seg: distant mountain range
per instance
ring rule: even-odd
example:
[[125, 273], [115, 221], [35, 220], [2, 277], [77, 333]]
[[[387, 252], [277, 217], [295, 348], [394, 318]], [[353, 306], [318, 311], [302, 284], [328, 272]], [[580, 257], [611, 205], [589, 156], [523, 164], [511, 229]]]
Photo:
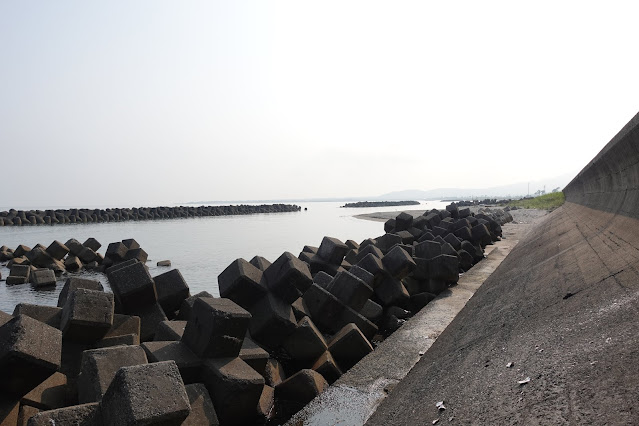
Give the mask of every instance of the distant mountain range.
[[575, 177], [576, 172], [541, 181], [523, 182], [507, 185], [485, 188], [439, 188], [428, 190], [421, 190], [415, 189], [396, 191], [376, 196], [363, 197], [359, 196], [351, 197], [288, 199], [264, 200], [237, 200], [215, 201], [193, 201], [185, 204], [216, 204], [263, 203], [268, 204], [273, 203], [318, 202], [322, 201], [331, 202], [376, 201], [419, 200], [463, 200], [490, 198], [520, 198], [527, 195], [534, 195], [536, 191], [544, 189], [549, 192], [556, 188], [562, 189]]

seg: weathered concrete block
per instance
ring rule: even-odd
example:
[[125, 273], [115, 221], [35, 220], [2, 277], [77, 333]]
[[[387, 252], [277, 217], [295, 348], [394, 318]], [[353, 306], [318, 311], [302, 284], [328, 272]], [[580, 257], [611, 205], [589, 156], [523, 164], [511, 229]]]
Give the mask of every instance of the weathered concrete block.
[[124, 367], [119, 369], [102, 399], [101, 404], [102, 417], [105, 424], [117, 426], [158, 424], [165, 425], [181, 425], [190, 412], [189, 400], [177, 366], [173, 361], [155, 363]]
[[492, 243], [492, 238], [490, 233], [486, 225], [482, 224], [477, 224], [471, 228], [472, 243], [478, 244], [482, 247]]
[[148, 258], [148, 254], [141, 248], [129, 248], [125, 256], [125, 260], [135, 259], [139, 261], [141, 263], [146, 263], [146, 262]]
[[62, 309], [60, 308], [48, 306], [20, 303], [14, 308], [13, 315], [15, 318], [19, 315], [25, 315], [44, 323], [55, 328], [60, 329], [60, 324], [62, 317]]
[[357, 255], [356, 257], [357, 263], [361, 262], [361, 260], [370, 254], [380, 259], [383, 257], [383, 253], [377, 246], [370, 244], [359, 250]]
[[190, 296], [189, 288], [182, 275], [178, 269], [174, 269], [157, 276], [153, 278], [159, 303], [167, 315], [178, 310], [185, 299]]
[[239, 357], [261, 375], [265, 375], [264, 374], [269, 357], [269, 353], [259, 346], [247, 335], [244, 339], [240, 352]]
[[154, 337], [154, 341], [178, 341], [182, 339], [187, 322], [188, 321], [161, 321], [158, 325]]
[[47, 247], [46, 252], [53, 258], [57, 260], [62, 260], [69, 252], [69, 248], [60, 242], [55, 240]]
[[388, 252], [394, 245], [403, 243], [400, 236], [396, 234], [392, 234], [388, 233], [376, 238], [375, 239], [377, 243], [377, 247], [384, 253]]
[[269, 293], [253, 306], [250, 312], [252, 316], [249, 327], [251, 337], [262, 346], [268, 349], [274, 349], [280, 346], [285, 339], [295, 330], [297, 325], [295, 319], [291, 306], [272, 294]]
[[124, 239], [126, 240], [122, 240], [122, 243], [127, 249], [132, 250], [137, 249], [141, 247], [139, 243], [134, 239]]
[[107, 276], [114, 294], [119, 304], [128, 312], [129, 310], [138, 309], [144, 306], [156, 304], [157, 300], [157, 295], [154, 282], [148, 271], [142, 263], [135, 263], [126, 267], [114, 270], [107, 271]]
[[273, 358], [269, 358], [266, 364], [264, 373], [262, 374], [264, 378], [267, 385], [274, 387], [287, 378], [286, 374], [282, 366], [277, 359]]
[[53, 270], [48, 269], [37, 269], [32, 271], [30, 275], [30, 280], [31, 284], [37, 288], [51, 286], [56, 286], [56, 277]]
[[181, 305], [180, 310], [176, 319], [186, 321], [190, 318], [192, 307], [196, 299], [201, 298], [214, 298], [214, 296], [206, 291], [203, 291], [187, 298], [183, 301]]
[[146, 353], [149, 362], [175, 361], [182, 377], [183, 383], [195, 383], [199, 380], [202, 363], [201, 359], [197, 356], [181, 341], [153, 341], [142, 343], [142, 347]]
[[369, 353], [374, 351], [370, 343], [355, 324], [347, 324], [331, 339], [328, 345], [328, 349], [343, 371], [348, 370]]
[[304, 317], [298, 323], [298, 325], [294, 332], [284, 341], [282, 345], [284, 349], [291, 357], [295, 361], [300, 365], [305, 366], [312, 366], [313, 362], [327, 350], [327, 344], [321, 332], [319, 331], [310, 318]]
[[264, 275], [267, 281], [267, 288], [287, 303], [293, 303], [312, 283], [312, 277], [308, 265], [297, 258], [289, 252], [285, 252], [270, 266], [264, 271]]
[[17, 264], [14, 263], [11, 267], [9, 276], [20, 277], [24, 277], [28, 283], [28, 281], [31, 273], [31, 268], [29, 265], [25, 265]]
[[473, 245], [470, 241], [463, 241], [461, 245], [461, 250], [463, 250], [469, 253], [473, 258], [474, 263], [478, 262], [484, 258], [484, 254], [482, 249], [481, 247], [477, 245], [478, 246]]
[[42, 426], [65, 425], [92, 426], [107, 426], [102, 421], [100, 408], [98, 403], [85, 404], [72, 406], [41, 412], [36, 414], [30, 418], [27, 424], [29, 426]]
[[349, 272], [339, 272], [327, 287], [327, 290], [338, 298], [341, 302], [357, 311], [361, 309], [373, 293], [373, 289], [366, 283]]
[[298, 321], [302, 319], [302, 318], [306, 316], [310, 316], [310, 312], [308, 310], [302, 298], [300, 297], [291, 305], [295, 318]]
[[396, 224], [396, 220], [392, 218], [390, 219], [388, 219], [384, 224], [384, 232], [387, 233], [392, 233], [394, 230], [395, 232]]
[[324, 237], [317, 252], [320, 258], [329, 263], [336, 265], [340, 265], [346, 254], [349, 249], [349, 247], [337, 238], [328, 237]]
[[66, 302], [68, 295], [73, 291], [79, 288], [83, 288], [98, 291], [105, 291], [102, 285], [99, 281], [74, 277], [67, 279], [59, 295], [58, 300], [57, 307], [63, 307]]
[[271, 265], [271, 262], [261, 256], [255, 256], [248, 262], [263, 272], [264, 271]]
[[136, 346], [140, 345], [140, 338], [138, 334], [126, 334], [117, 336], [105, 337], [95, 343], [91, 344], [91, 349], [105, 348], [117, 346], [128, 345]]
[[323, 271], [319, 271], [313, 278], [313, 282], [323, 287], [323, 288], [327, 288], [330, 283], [333, 279], [333, 276]]
[[315, 362], [311, 368], [319, 373], [320, 373], [329, 384], [333, 384], [343, 374], [341, 370], [337, 364], [335, 360], [329, 351], [325, 351]]
[[423, 258], [426, 259], [430, 259], [437, 256], [441, 254], [441, 244], [437, 243], [438, 242], [426, 240], [417, 244], [414, 249], [415, 253], [415, 257]]
[[212, 399], [215, 410], [222, 425], [244, 425], [253, 423], [257, 415], [257, 407], [265, 383], [264, 378], [239, 358], [218, 358], [204, 360], [202, 371], [202, 378]]
[[431, 229], [436, 226], [441, 222], [441, 218], [439, 214], [434, 212], [427, 212], [429, 213], [424, 215], [427, 225], [428, 228]]
[[[29, 252], [31, 251], [31, 248], [25, 245], [18, 245], [16, 249], [13, 252], [13, 257], [20, 257], [24, 256]], [[2, 250], [0, 247], [0, 251], [2, 251], [6, 252], [8, 248], [6, 246], [2, 246], [6, 249]]]
[[19, 315], [0, 327], [0, 369], [3, 373], [0, 382], [0, 393], [21, 397], [27, 393], [59, 369], [61, 362], [62, 335], [60, 331], [25, 315]]
[[81, 261], [77, 256], [69, 254], [65, 259], [64, 262], [64, 266], [67, 271], [71, 272], [75, 272], [80, 270], [83, 266], [82, 262]]
[[277, 399], [285, 404], [290, 414], [292, 414], [296, 412], [326, 390], [329, 385], [321, 374], [311, 369], [303, 369], [293, 375], [275, 387], [275, 394]]
[[6, 284], [9, 285], [13, 285], [26, 284], [28, 281], [26, 277], [18, 276], [11, 276], [11, 275], [6, 278]]
[[169, 260], [161, 260], [156, 263], [156, 266], [161, 267], [171, 267], [171, 261]]
[[262, 424], [266, 424], [269, 420], [275, 416], [275, 393], [274, 389], [266, 384], [263, 388], [258, 404], [258, 416], [257, 423]]
[[452, 246], [455, 251], [459, 250], [461, 247], [461, 240], [453, 234], [451, 233], [450, 233], [444, 237], [444, 242], [445, 240], [448, 244]]
[[188, 416], [180, 426], [219, 426], [219, 421], [209, 394], [203, 383], [194, 383], [185, 386], [191, 408], [191, 410]]
[[138, 316], [134, 316], [119, 314], [114, 314], [113, 318], [113, 322], [111, 327], [105, 335], [104, 338], [123, 336], [126, 336], [131, 334], [138, 335], [138, 340], [141, 333], [141, 321]]
[[401, 281], [391, 276], [386, 276], [374, 290], [377, 298], [383, 306], [389, 306], [393, 305], [404, 306], [408, 304], [410, 295], [401, 282]]
[[[127, 253], [128, 249], [123, 243], [119, 242], [114, 242], [109, 244], [105, 253], [105, 257], [110, 259], [115, 262], [119, 262], [124, 261]], [[79, 252], [73, 254], [79, 255]]]
[[359, 313], [372, 322], [376, 322], [381, 317], [383, 313], [383, 309], [380, 305], [373, 301], [369, 299], [362, 308]]
[[0, 311], [0, 327], [7, 323], [7, 322], [13, 318], [13, 316], [2, 311]]
[[434, 258], [429, 261], [429, 267], [430, 277], [436, 279], [448, 282], [456, 283], [459, 279], [459, 261], [456, 256], [446, 255], [443, 254]]
[[353, 240], [348, 240], [344, 243], [351, 249], [353, 249], [358, 250], [360, 245], [356, 242]]
[[159, 304], [156, 303], [151, 305], [145, 306], [135, 309], [130, 310], [129, 313], [140, 318], [140, 341], [150, 341], [154, 339], [154, 335], [159, 323], [168, 320], [164, 312]]
[[90, 343], [98, 340], [105, 336], [113, 324], [114, 308], [114, 301], [113, 294], [84, 288], [80, 288], [72, 291], [64, 305], [60, 327], [65, 338], [73, 341]]
[[372, 287], [374, 288], [379, 282], [379, 277], [384, 274], [384, 267], [380, 257], [370, 254], [361, 259], [357, 264], [357, 266], [365, 270], [374, 276], [374, 279]]
[[411, 256], [399, 246], [389, 251], [382, 259], [382, 262], [386, 271], [394, 277], [398, 279], [401, 279], [408, 275], [416, 266]]
[[200, 298], [195, 300], [192, 311], [184, 332], [182, 340], [196, 355], [206, 358], [236, 357], [239, 353], [252, 315], [247, 311], [229, 299], [221, 298]]
[[221, 297], [227, 298], [232, 300], [244, 309], [248, 309], [261, 298], [265, 295], [267, 291], [263, 278], [263, 272], [259, 269], [240, 257], [230, 264], [218, 277], [218, 285]]
[[[378, 332], [378, 327], [373, 323], [359, 313], [348, 307], [341, 313], [340, 320], [336, 323], [343, 327], [346, 324], [352, 323], [356, 325], [364, 335], [367, 339], [372, 339], [374, 335]], [[333, 330], [332, 332], [334, 333], [339, 330]]]
[[82, 245], [88, 248], [89, 248], [95, 252], [96, 252], [100, 249], [102, 245], [95, 238], [89, 237]]
[[19, 409], [20, 405], [19, 398], [15, 397], [5, 397], [0, 399], [0, 425], [5, 426], [15, 426], [19, 419]]
[[472, 255], [466, 251], [464, 250], [459, 250], [457, 253], [458, 258], [459, 262], [459, 266], [461, 271], [467, 271], [473, 266], [474, 260]]
[[416, 313], [433, 300], [435, 299], [436, 295], [431, 293], [426, 292], [423, 292], [412, 295], [410, 301], [411, 309]]
[[90, 248], [86, 247], [84, 247], [80, 253], [77, 256], [81, 261], [84, 264], [88, 264], [95, 261], [97, 262], [98, 258], [98, 254]]
[[84, 244], [83, 246], [78, 240], [72, 238], [67, 241], [64, 245], [64, 246], [68, 248], [71, 254], [78, 256], [84, 248]]
[[61, 408], [67, 405], [68, 394], [67, 383], [67, 376], [61, 373], [56, 372], [33, 389], [21, 398], [21, 403], [35, 407], [41, 410], [49, 410]]
[[[18, 415], [17, 426], [27, 426], [29, 419], [39, 413], [41, 410], [35, 407], [32, 407], [28, 405], [20, 404], [19, 414]], [[2, 418], [2, 414], [0, 415], [0, 421]], [[2, 410], [0, 407], [0, 413]], [[11, 423], [14, 424], [16, 423]]]

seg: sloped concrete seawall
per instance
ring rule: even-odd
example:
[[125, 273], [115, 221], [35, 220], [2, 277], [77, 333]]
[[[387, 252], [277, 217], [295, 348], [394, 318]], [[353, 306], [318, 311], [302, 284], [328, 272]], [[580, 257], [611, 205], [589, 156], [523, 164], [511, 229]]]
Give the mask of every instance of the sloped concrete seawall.
[[[403, 381], [399, 383], [368, 421], [370, 425], [407, 424], [474, 424], [639, 424], [639, 309], [639, 116], [635, 116], [575, 178], [565, 190], [567, 202], [542, 220], [511, 252]], [[434, 404], [443, 400], [446, 410], [439, 410]]]

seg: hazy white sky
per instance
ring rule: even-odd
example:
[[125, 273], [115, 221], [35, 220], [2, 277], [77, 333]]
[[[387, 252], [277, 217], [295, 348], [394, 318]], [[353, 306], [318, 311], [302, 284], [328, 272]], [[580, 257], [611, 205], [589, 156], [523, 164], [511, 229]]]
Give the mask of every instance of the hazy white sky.
[[379, 195], [396, 190], [447, 187], [486, 187], [538, 180], [580, 170], [639, 109], [639, 59], [636, 42], [637, 2], [391, 1], [110, 1], [0, 1], [0, 163], [4, 182], [0, 205], [114, 205], [154, 205], [195, 200], [235, 200]]

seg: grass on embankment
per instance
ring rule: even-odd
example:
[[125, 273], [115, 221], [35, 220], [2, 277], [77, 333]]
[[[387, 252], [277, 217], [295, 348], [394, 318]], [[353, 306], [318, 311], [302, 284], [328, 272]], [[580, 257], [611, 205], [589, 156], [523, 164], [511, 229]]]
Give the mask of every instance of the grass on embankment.
[[553, 210], [557, 208], [562, 205], [565, 201], [565, 197], [563, 192], [556, 192], [543, 195], [530, 199], [524, 199], [511, 201], [508, 205], [511, 206], [515, 206], [520, 208], [537, 209]]

